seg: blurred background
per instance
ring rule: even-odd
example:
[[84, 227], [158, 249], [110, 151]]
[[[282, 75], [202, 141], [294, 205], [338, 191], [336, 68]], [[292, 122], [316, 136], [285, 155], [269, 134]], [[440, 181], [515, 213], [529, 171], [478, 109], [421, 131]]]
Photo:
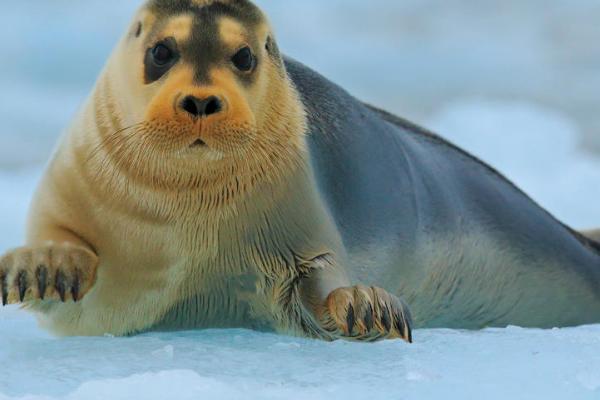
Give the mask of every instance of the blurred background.
[[[561, 219], [579, 228], [600, 226], [600, 44], [600, 2], [594, 0], [372, 0], [258, 0], [275, 27], [280, 46], [285, 53], [311, 66], [358, 97], [435, 130], [496, 166]], [[5, 234], [0, 235], [0, 249], [20, 243], [25, 211], [36, 180], [58, 136], [93, 85], [97, 75], [141, 0], [21, 0], [4, 2], [0, 16], [0, 33], [3, 37], [0, 88], [0, 223]]]

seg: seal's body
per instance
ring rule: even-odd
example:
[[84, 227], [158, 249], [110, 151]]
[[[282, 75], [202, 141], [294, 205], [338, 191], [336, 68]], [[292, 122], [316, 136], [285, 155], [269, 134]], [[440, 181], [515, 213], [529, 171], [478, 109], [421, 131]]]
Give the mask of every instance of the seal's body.
[[282, 58], [263, 13], [246, 0], [152, 0], [139, 12], [131, 29], [111, 57], [90, 98], [59, 145], [32, 206], [27, 247], [12, 251], [0, 260], [0, 287], [4, 303], [25, 302], [53, 332], [69, 335], [131, 334], [145, 331], [217, 327], [247, 327], [328, 339], [370, 340], [400, 337], [411, 341], [411, 317], [400, 295], [410, 302], [417, 325], [476, 328], [512, 324], [547, 327], [600, 321], [600, 245], [560, 224], [491, 168], [432, 134], [360, 102], [299, 63]]
[[309, 115], [311, 157], [320, 191], [342, 237], [348, 256], [348, 268], [352, 281], [377, 285], [404, 298], [409, 304], [417, 326], [467, 328], [515, 325], [531, 327], [552, 327], [600, 322], [600, 245], [563, 225], [492, 168], [433, 134], [388, 113], [366, 106], [315, 73], [296, 63], [288, 63], [288, 71], [299, 90]]

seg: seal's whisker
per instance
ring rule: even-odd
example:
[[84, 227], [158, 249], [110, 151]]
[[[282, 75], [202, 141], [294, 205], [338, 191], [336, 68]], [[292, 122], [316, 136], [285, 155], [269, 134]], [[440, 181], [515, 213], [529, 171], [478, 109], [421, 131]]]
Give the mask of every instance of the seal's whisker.
[[98, 153], [102, 151], [102, 149], [108, 146], [113, 144], [117, 141], [124, 138], [121, 134], [135, 128], [137, 128], [144, 124], [144, 122], [140, 122], [126, 127], [118, 130], [111, 134], [105, 136], [100, 139], [99, 143], [92, 148], [88, 157], [85, 162], [87, 164], [98, 155]]
[[[138, 147], [135, 141], [130, 140], [138, 134], [143, 123], [139, 123], [119, 130], [109, 136], [102, 138], [99, 144], [95, 146], [87, 160], [85, 167], [94, 160], [99, 163], [100, 168], [94, 168], [93, 175], [95, 181], [100, 181], [100, 177], [105, 177], [108, 184], [114, 181], [117, 175], [118, 170], [125, 166], [125, 163], [128, 158], [129, 153], [136, 153], [132, 147]], [[108, 149], [106, 154], [99, 158], [98, 155], [102, 154], [102, 149]], [[110, 168], [113, 161], [118, 168]]]

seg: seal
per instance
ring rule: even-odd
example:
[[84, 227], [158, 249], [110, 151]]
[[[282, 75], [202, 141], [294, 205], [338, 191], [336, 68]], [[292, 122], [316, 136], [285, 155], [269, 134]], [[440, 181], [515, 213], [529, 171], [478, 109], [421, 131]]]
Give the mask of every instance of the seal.
[[512, 325], [544, 327], [574, 325], [600, 321], [600, 244], [560, 223], [492, 168], [439, 137], [389, 113], [364, 104], [312, 70], [280, 53], [273, 31], [261, 10], [247, 0], [151, 0], [141, 9], [105, 67], [88, 101], [60, 142], [32, 203], [26, 247], [11, 251], [0, 260], [0, 286], [4, 303], [21, 303], [38, 314], [43, 326], [60, 335], [125, 335], [160, 330], [243, 327], [328, 340], [343, 339], [369, 341], [394, 337], [412, 341], [412, 327], [476, 328]]
[[583, 234], [584, 235], [591, 239], [595, 241], [600, 242], [600, 230], [592, 230], [594, 231], [590, 231], [582, 232]]
[[32, 205], [26, 247], [12, 251], [0, 261], [2, 303], [22, 303], [39, 315], [43, 326], [60, 335], [128, 335], [146, 331], [216, 327], [245, 327], [333, 340], [344, 337], [371, 340], [382, 337], [411, 339], [410, 318], [406, 306], [395, 296], [379, 288], [351, 286], [345, 267], [345, 251], [341, 238], [319, 192], [312, 169], [306, 137], [308, 130], [305, 107], [289, 76], [269, 24], [262, 12], [248, 1], [153, 0], [144, 5], [106, 65], [90, 97], [62, 139], [48, 167]]

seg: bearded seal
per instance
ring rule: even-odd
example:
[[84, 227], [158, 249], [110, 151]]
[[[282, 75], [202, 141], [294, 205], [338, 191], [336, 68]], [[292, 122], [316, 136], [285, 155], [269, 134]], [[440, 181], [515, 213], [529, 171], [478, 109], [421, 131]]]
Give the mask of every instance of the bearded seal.
[[125, 335], [158, 330], [241, 327], [329, 340], [344, 339], [368, 341], [389, 338], [412, 340], [412, 327], [476, 328], [512, 325], [548, 327], [600, 322], [600, 244], [558, 222], [495, 170], [432, 133], [384, 111], [362, 103], [315, 72], [280, 53], [273, 31], [261, 10], [247, 0], [151, 0], [137, 14], [131, 27], [114, 51], [85, 106], [61, 140], [32, 203], [26, 247], [11, 251], [0, 260], [0, 286], [4, 303], [22, 303], [38, 314], [43, 326], [61, 335]]

